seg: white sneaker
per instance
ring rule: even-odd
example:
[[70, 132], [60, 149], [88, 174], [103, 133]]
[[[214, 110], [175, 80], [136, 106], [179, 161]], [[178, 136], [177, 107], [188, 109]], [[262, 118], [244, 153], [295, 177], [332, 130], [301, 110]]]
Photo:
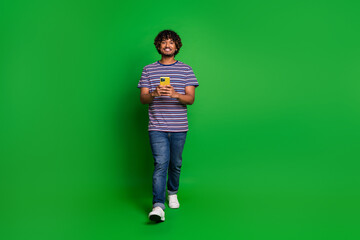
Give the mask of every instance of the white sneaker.
[[165, 221], [165, 213], [161, 207], [157, 206], [158, 207], [153, 208], [151, 212], [149, 214], [149, 219], [152, 221], [158, 222]]
[[180, 205], [176, 194], [171, 194], [173, 195], [168, 195], [169, 207], [172, 208], [179, 208]]

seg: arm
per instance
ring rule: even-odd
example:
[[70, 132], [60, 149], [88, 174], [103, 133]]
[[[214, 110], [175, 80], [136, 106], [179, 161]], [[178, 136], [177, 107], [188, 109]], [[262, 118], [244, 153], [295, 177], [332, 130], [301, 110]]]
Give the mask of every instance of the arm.
[[147, 104], [152, 102], [154, 97], [149, 91], [149, 88], [142, 87], [141, 89], [140, 96], [140, 100], [142, 104]]
[[155, 90], [154, 91], [150, 93], [150, 89], [145, 87], [142, 87], [141, 89], [140, 96], [140, 100], [142, 104], [148, 104], [153, 102], [154, 97], [161, 96], [166, 96], [162, 93], [166, 93], [164, 91], [165, 88], [162, 86], [157, 86]]

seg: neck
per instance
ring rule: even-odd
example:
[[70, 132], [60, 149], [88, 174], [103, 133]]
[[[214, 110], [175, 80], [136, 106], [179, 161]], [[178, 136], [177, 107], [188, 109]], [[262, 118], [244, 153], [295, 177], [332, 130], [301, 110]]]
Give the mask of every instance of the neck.
[[174, 56], [166, 56], [162, 55], [162, 57], [160, 61], [159, 61], [161, 64], [165, 64], [166, 65], [175, 63], [176, 61], [174, 58]]

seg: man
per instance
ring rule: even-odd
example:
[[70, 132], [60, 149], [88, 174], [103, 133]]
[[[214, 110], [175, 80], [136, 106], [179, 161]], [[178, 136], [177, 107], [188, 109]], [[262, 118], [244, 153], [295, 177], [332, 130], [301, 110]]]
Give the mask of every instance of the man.
[[[174, 59], [179, 52], [182, 45], [180, 37], [174, 31], [168, 30], [164, 30], [157, 35], [154, 42], [155, 47], [161, 56], [161, 60], [144, 67], [138, 86], [141, 90], [140, 97], [141, 103], [145, 104], [149, 104], [149, 123], [148, 128], [151, 148], [154, 160], [154, 168], [152, 185], [153, 189], [153, 208], [149, 215], [150, 220], [160, 222], [165, 220], [165, 208], [166, 186], [167, 184], [168, 200], [169, 208], [179, 208], [180, 205], [177, 198], [177, 194], [179, 186], [180, 171], [182, 163], [182, 153], [188, 129], [187, 110], [187, 105], [194, 104], [195, 94], [195, 88], [199, 85], [191, 67]], [[164, 86], [160, 85], [160, 78], [170, 77], [170, 84]], [[166, 185], [167, 174], [168, 172], [168, 180]]]

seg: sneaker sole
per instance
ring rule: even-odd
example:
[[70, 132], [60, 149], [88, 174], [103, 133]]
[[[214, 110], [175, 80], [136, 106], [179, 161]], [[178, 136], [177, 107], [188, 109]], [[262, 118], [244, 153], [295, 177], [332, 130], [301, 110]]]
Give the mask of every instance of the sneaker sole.
[[151, 221], [158, 222], [162, 222], [165, 220], [162, 220], [160, 216], [156, 215], [150, 215], [149, 218]]
[[180, 205], [175, 207], [169, 205], [169, 208], [176, 209], [180, 207]]

